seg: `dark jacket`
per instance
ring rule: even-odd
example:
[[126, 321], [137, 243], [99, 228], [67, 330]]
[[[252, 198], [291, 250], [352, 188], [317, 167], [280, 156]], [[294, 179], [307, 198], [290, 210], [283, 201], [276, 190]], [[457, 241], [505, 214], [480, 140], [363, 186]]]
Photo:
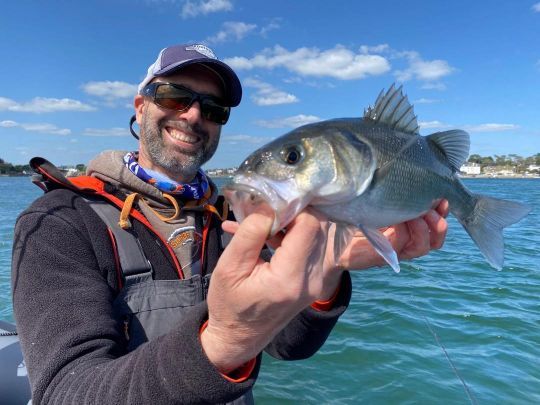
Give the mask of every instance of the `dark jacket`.
[[[245, 382], [233, 383], [224, 378], [206, 358], [199, 341], [199, 329], [207, 318], [206, 302], [194, 305], [180, 323], [170, 325], [170, 332], [148, 342], [129, 352], [121, 320], [114, 313], [112, 304], [120, 291], [114, 251], [105, 225], [84, 199], [72, 191], [60, 188], [45, 194], [20, 215], [16, 224], [13, 257], [13, 294], [15, 316], [31, 384], [34, 403], [154, 403], [217, 403], [230, 401], [251, 389], [256, 379], [260, 363], [260, 355], [255, 369]], [[277, 358], [291, 360], [310, 357], [320, 348], [349, 302], [351, 290], [350, 278], [347, 272], [343, 278], [339, 296], [332, 310], [323, 313], [307, 307], [268, 345], [267, 352]], [[154, 278], [158, 280], [173, 280], [178, 278], [170, 254], [154, 234], [138, 221], [133, 221], [133, 227], [154, 270]], [[209, 233], [207, 265], [211, 272], [221, 252], [219, 222], [215, 221]]]

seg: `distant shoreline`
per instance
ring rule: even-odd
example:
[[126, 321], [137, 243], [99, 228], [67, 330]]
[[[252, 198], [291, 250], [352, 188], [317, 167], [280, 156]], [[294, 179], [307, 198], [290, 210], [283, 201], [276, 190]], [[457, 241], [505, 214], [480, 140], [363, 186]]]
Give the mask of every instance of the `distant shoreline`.
[[[540, 179], [540, 176], [520, 175], [504, 176], [500, 175], [496, 176], [488, 175], [461, 175], [458, 177], [465, 179]], [[31, 174], [0, 174], [0, 177], [31, 177]], [[211, 175], [210, 178], [215, 179], [230, 179], [234, 177], [233, 175]]]
[[460, 175], [459, 177], [463, 179], [540, 179], [540, 176], [520, 175], [504, 176], [500, 175], [496, 176], [486, 175]]

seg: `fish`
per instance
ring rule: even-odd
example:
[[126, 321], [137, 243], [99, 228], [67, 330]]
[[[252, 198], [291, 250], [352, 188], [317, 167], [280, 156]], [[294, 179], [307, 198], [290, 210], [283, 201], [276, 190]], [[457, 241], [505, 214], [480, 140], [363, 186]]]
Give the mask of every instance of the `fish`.
[[499, 270], [503, 268], [504, 256], [503, 229], [522, 220], [532, 209], [526, 204], [473, 193], [464, 185], [459, 176], [460, 168], [469, 156], [470, 138], [468, 133], [459, 129], [438, 132], [425, 136], [420, 135], [418, 122], [413, 107], [401, 88], [392, 84], [386, 92], [382, 89], [373, 106], [368, 107], [361, 118], [337, 118], [301, 126], [272, 141], [253, 152], [241, 163], [232, 180], [222, 191], [239, 222], [252, 212], [264, 208], [274, 214], [271, 235], [285, 228], [306, 206], [321, 213], [336, 226], [334, 242], [334, 260], [338, 259], [355, 234], [360, 230], [377, 252], [397, 273], [400, 269], [397, 254], [380, 229], [422, 216], [444, 199], [448, 199], [450, 212], [465, 229], [489, 264]]

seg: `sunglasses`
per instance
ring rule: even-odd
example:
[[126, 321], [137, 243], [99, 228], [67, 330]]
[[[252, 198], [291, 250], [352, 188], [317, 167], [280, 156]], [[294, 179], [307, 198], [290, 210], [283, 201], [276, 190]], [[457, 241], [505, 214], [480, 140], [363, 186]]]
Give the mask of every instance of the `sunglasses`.
[[201, 94], [180, 85], [171, 83], [154, 82], [149, 84], [142, 89], [141, 95], [151, 97], [156, 105], [166, 109], [182, 112], [188, 110], [196, 100], [199, 102], [203, 118], [209, 121], [222, 125], [227, 123], [230, 113], [230, 107], [224, 105], [222, 100], [214, 96]]

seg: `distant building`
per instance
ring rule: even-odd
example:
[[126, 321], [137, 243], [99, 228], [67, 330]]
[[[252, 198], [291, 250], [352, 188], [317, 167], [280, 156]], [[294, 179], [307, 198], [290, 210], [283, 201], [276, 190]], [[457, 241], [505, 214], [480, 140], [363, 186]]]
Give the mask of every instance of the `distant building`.
[[515, 173], [513, 169], [504, 169], [496, 172], [496, 175], [506, 177], [511, 177], [515, 176]]
[[70, 167], [60, 167], [59, 169], [65, 177], [75, 177], [81, 174], [76, 168]]
[[236, 167], [231, 167], [233, 168], [220, 168], [210, 169], [206, 170], [206, 172], [209, 176], [222, 177], [231, 177], [235, 174], [237, 169]]
[[479, 175], [481, 172], [481, 168], [480, 164], [469, 162], [461, 166], [460, 170], [463, 174], [470, 175]]

